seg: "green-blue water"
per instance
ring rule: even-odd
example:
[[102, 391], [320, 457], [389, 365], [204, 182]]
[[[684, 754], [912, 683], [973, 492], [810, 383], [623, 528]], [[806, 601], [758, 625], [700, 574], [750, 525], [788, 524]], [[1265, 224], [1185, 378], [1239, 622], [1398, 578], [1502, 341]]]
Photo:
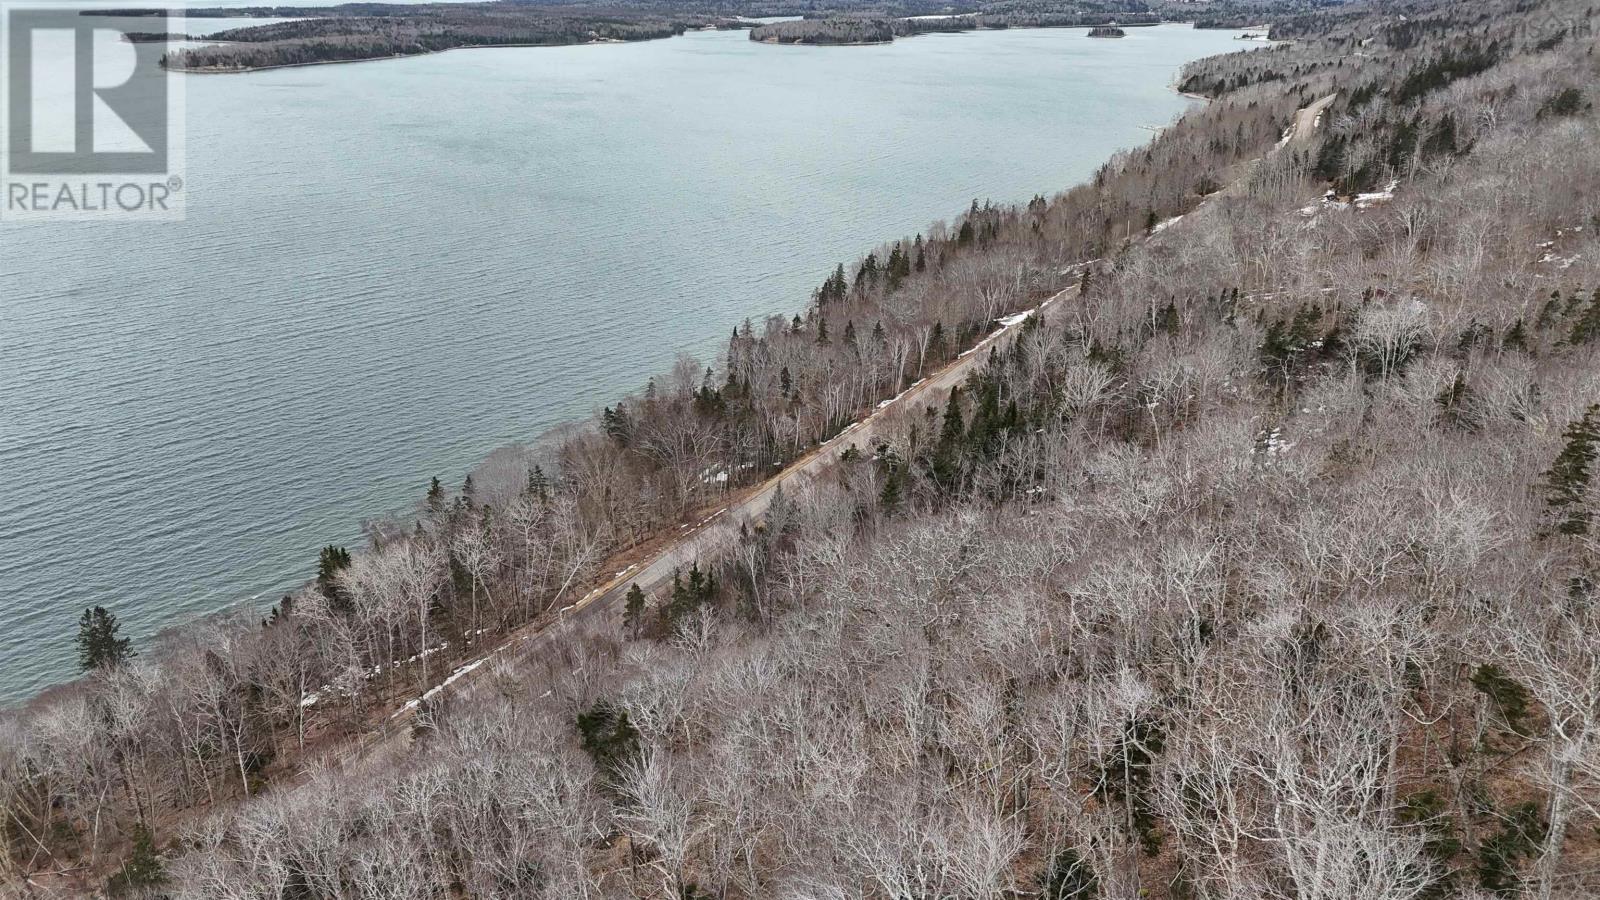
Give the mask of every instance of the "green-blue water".
[[137, 642], [178, 622], [260, 595], [264, 602], [311, 575], [318, 546], [359, 541], [361, 519], [409, 508], [436, 473], [452, 484], [492, 450], [585, 415], [691, 351], [708, 359], [744, 317], [796, 312], [835, 263], [964, 209], [974, 198], [1018, 202], [1080, 182], [1117, 149], [1140, 144], [1189, 105], [1169, 87], [1182, 62], [1238, 48], [1230, 33], [1165, 26], [1094, 41], [1077, 28], [918, 36], [881, 47], [825, 48], [756, 46], [741, 32], [709, 32], [642, 44], [458, 51], [423, 58], [188, 79], [188, 221], [179, 224], [0, 226], [0, 654], [0, 703], [71, 675], [74, 621], [86, 604], [112, 607]]

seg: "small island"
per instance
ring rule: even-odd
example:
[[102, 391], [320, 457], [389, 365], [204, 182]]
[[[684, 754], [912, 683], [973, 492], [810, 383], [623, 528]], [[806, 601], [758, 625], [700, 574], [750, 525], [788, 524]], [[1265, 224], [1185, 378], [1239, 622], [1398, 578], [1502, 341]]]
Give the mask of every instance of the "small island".
[[1088, 33], [1088, 37], [1093, 38], [1122, 38], [1126, 36], [1126, 32], [1121, 28], [1114, 25], [1093, 27]]
[[753, 27], [749, 36], [752, 41], [773, 44], [800, 44], [846, 46], [890, 43], [896, 38], [928, 32], [952, 32], [972, 30], [978, 26], [977, 17], [967, 15], [918, 19], [914, 18], [887, 18], [864, 16], [838, 16], [767, 23]]
[[912, 33], [902, 20], [860, 17], [837, 17], [821, 19], [806, 19], [762, 24], [752, 29], [749, 36], [752, 41], [775, 44], [858, 45], [887, 43], [893, 40], [897, 32], [904, 34]]
[[125, 42], [132, 43], [166, 43], [196, 41], [205, 39], [195, 37], [185, 33], [147, 32], [125, 32], [122, 37]]

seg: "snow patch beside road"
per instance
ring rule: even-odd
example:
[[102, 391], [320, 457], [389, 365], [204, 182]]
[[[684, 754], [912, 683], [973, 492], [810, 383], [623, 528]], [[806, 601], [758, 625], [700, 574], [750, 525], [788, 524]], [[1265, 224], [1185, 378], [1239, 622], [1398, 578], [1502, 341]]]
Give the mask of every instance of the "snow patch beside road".
[[439, 684], [426, 692], [419, 698], [408, 701], [395, 713], [390, 718], [394, 718], [417, 709], [421, 704], [433, 698], [457, 680], [475, 670], [488, 661], [488, 656], [466, 664], [457, 669], [449, 676]]

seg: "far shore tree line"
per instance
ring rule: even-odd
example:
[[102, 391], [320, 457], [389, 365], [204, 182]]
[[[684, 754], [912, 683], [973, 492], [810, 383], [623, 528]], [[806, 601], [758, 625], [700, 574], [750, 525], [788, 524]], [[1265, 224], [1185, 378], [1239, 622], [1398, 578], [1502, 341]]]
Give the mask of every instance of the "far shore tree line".
[[670, 17], [606, 15], [529, 6], [491, 6], [479, 4], [441, 4], [387, 9], [385, 15], [314, 15], [306, 18], [230, 29], [208, 35], [203, 40], [223, 42], [176, 51], [163, 57], [163, 66], [176, 70], [219, 71], [354, 61], [423, 54], [466, 47], [561, 45], [658, 39], [679, 35], [692, 28], [739, 27], [733, 20], [687, 14]]
[[[221, 72], [410, 56], [466, 47], [543, 46], [659, 39], [702, 28], [751, 29], [751, 40], [770, 43], [843, 44], [883, 43], [913, 34], [1022, 27], [1095, 27], [1153, 25], [1165, 21], [1189, 21], [1198, 27], [1231, 28], [1259, 24], [1261, 17], [1326, 6], [1331, 0], [1231, 0], [1202, 4], [1132, 0], [986, 0], [953, 6], [931, 4], [925, 0], [865, 0], [820, 6], [810, 3], [665, 3], [654, 0], [626, 0], [601, 5], [516, 3], [486, 6], [480, 3], [364, 3], [325, 7], [259, 7], [186, 10], [186, 16], [202, 19], [219, 16], [288, 19], [216, 32], [200, 39], [186, 34], [133, 32], [128, 40], [155, 43], [196, 40], [217, 42], [167, 53], [162, 64], [174, 70]], [[753, 17], [803, 15], [796, 21], [754, 23]], [[139, 14], [142, 10], [103, 10], [92, 15]]]

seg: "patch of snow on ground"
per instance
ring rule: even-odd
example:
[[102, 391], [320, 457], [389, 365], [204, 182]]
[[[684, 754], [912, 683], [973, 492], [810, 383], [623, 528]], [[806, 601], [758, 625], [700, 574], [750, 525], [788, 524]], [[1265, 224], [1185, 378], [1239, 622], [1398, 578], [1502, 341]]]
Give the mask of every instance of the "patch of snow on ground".
[[1358, 209], [1365, 209], [1375, 204], [1393, 200], [1399, 184], [1398, 179], [1390, 182], [1383, 191], [1359, 194], [1355, 199], [1355, 204]]
[[891, 405], [900, 400], [923, 384], [927, 380], [923, 378], [916, 381], [896, 396], [888, 400], [883, 401], [878, 404], [877, 409], [882, 409]]
[[1182, 214], [1157, 224], [1152, 230], [1152, 234], [1158, 234], [1164, 231], [1182, 221], [1184, 217]]
[[1339, 199], [1333, 190], [1329, 190], [1320, 198], [1319, 202], [1301, 209], [1302, 215], [1313, 216], [1322, 209], [1343, 209], [1348, 208], [1349, 204]]
[[1295, 445], [1283, 439], [1281, 429], [1275, 428], [1258, 437], [1256, 443], [1251, 449], [1251, 454], [1255, 455], [1259, 453], [1269, 456], [1277, 456], [1288, 452]]
[[460, 678], [480, 667], [488, 659], [480, 659], [464, 665], [457, 669], [441, 683], [426, 692], [421, 698], [410, 700], [398, 711], [393, 715], [396, 717], [403, 713], [414, 710], [422, 703], [431, 699]]
[[1375, 205], [1392, 201], [1399, 184], [1397, 180], [1389, 183], [1385, 189], [1381, 191], [1357, 194], [1352, 201], [1342, 201], [1334, 191], [1329, 190], [1315, 203], [1303, 207], [1298, 210], [1303, 217], [1313, 217], [1323, 210], [1330, 209], [1343, 210], [1353, 206], [1358, 209], [1368, 209]]

